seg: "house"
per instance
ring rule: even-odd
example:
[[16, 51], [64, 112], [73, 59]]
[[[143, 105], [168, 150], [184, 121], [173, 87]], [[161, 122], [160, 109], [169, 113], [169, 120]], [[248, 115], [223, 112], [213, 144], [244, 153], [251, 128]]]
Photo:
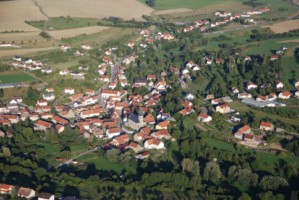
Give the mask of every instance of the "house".
[[44, 99], [40, 100], [38, 100], [36, 104], [36, 106], [48, 106], [48, 101]]
[[221, 103], [222, 103], [222, 99], [220, 98], [214, 98], [216, 99], [212, 99], [211, 102], [212, 105], [217, 105]]
[[277, 55], [272, 55], [270, 58], [271, 61], [274, 61], [279, 59], [279, 56]]
[[298, 89], [299, 87], [299, 80], [295, 80], [297, 81], [294, 81], [294, 87]]
[[48, 74], [52, 73], [52, 69], [50, 68], [45, 68], [41, 69], [41, 72], [44, 73]]
[[185, 99], [189, 101], [190, 101], [194, 100], [195, 96], [193, 94], [190, 93], [186, 94], [186, 95]]
[[112, 138], [117, 136], [121, 134], [121, 131], [117, 128], [111, 128], [106, 130], [106, 134], [108, 138]]
[[247, 86], [247, 90], [256, 89], [258, 87], [255, 83], [251, 82], [248, 82]]
[[167, 121], [163, 121], [157, 124], [156, 127], [157, 130], [166, 129], [167, 129], [170, 124], [170, 121], [166, 120]]
[[295, 93], [295, 97], [298, 98], [299, 98], [299, 91], [296, 91]]
[[241, 99], [252, 98], [252, 95], [249, 93], [243, 92], [238, 94], [238, 99]]
[[69, 70], [67, 69], [65, 70], [63, 70], [59, 72], [59, 75], [64, 76], [68, 75], [69, 74]]
[[208, 113], [202, 112], [198, 114], [197, 120], [201, 122], [207, 123], [211, 121], [212, 121], [212, 117], [207, 114]]
[[75, 90], [73, 88], [69, 87], [68, 87], [64, 89], [64, 93], [69, 95], [73, 95], [75, 92]]
[[143, 78], [135, 78], [134, 83], [134, 87], [142, 87], [147, 85], [147, 79]]
[[22, 104], [23, 100], [23, 98], [21, 97], [13, 97], [11, 101], [10, 100], [9, 104]]
[[121, 93], [119, 91], [115, 90], [110, 90], [102, 89], [101, 93], [101, 97], [106, 100], [110, 98], [111, 97], [116, 96], [120, 96]]
[[130, 142], [130, 144], [124, 148], [126, 149], [130, 149], [134, 151], [136, 153], [138, 153], [144, 150], [144, 148], [140, 145], [139, 144], [134, 142]]
[[11, 194], [15, 187], [13, 185], [5, 184], [0, 184], [0, 194], [7, 194], [5, 195], [10, 194]]
[[143, 152], [135, 156], [136, 159], [141, 159], [142, 160], [149, 157], [150, 153], [148, 152]]
[[232, 87], [232, 90], [233, 94], [239, 94], [240, 90], [239, 92], [238, 88], [234, 87]]
[[46, 92], [49, 93], [53, 93], [54, 92], [54, 88], [46, 88]]
[[276, 85], [277, 90], [278, 89], [282, 89], [284, 86], [284, 85], [280, 80]]
[[69, 99], [73, 102], [77, 101], [82, 98], [83, 98], [84, 95], [81, 93], [77, 94], [75, 94], [69, 97]]
[[70, 75], [71, 75], [73, 79], [80, 80], [85, 80], [85, 73], [79, 72], [71, 72]]
[[53, 194], [42, 192], [43, 193], [39, 193], [38, 196], [38, 200], [55, 200], [55, 196]]
[[82, 47], [81, 48], [85, 50], [89, 50], [93, 48], [89, 45], [85, 44], [84, 44], [80, 46]]
[[260, 130], [271, 131], [275, 130], [274, 129], [274, 125], [272, 123], [268, 122], [264, 122], [262, 121], [260, 125]]
[[53, 123], [57, 124], [61, 124], [61, 125], [65, 126], [69, 124], [69, 121], [57, 115], [54, 115], [53, 120], [52, 118]]
[[53, 101], [55, 98], [55, 94], [53, 93], [44, 93], [43, 95], [43, 99], [47, 100], [48, 101]]
[[38, 130], [45, 131], [51, 128], [52, 126], [53, 125], [49, 122], [43, 120], [39, 120], [35, 123], [34, 130]]
[[291, 97], [291, 93], [288, 91], [284, 91], [280, 93], [279, 92], [278, 98], [283, 99], [289, 99]]
[[36, 192], [32, 189], [28, 188], [20, 187], [17, 193], [17, 196], [22, 198], [31, 199], [35, 197], [36, 196]]
[[115, 146], [119, 146], [127, 143], [127, 141], [128, 143], [130, 139], [128, 134], [125, 134], [118, 136], [113, 139], [110, 143], [114, 145]]
[[169, 134], [168, 130], [164, 129], [160, 130], [159, 130], [152, 133], [151, 136], [157, 139], [168, 139], [166, 140], [171, 139], [171, 135]]
[[248, 125], [246, 125], [238, 129], [238, 131], [234, 134], [235, 138], [242, 140], [244, 139], [244, 135], [247, 134], [251, 134], [251, 127]]
[[147, 149], [158, 149], [156, 150], [162, 149], [164, 148], [164, 144], [161, 140], [157, 139], [148, 139], [150, 140], [146, 140], [144, 144], [144, 148]]
[[230, 113], [231, 111], [231, 109], [229, 105], [227, 104], [220, 104], [222, 105], [218, 105], [216, 108], [216, 112], [219, 112], [223, 114]]

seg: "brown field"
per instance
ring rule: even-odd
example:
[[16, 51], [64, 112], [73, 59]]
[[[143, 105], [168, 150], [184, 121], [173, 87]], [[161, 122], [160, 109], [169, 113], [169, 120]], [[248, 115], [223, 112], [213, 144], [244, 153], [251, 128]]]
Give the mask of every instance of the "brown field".
[[58, 47], [47, 47], [43, 48], [39, 48], [25, 49], [14, 49], [4, 50], [6, 49], [0, 50], [0, 57], [5, 57], [17, 55], [23, 55], [30, 54], [42, 51], [46, 51], [51, 50], [58, 49]]
[[299, 0], [293, 0], [294, 3], [298, 5], [299, 5]]
[[22, 41], [31, 40], [39, 40], [43, 38], [40, 36], [39, 35], [40, 31], [37, 32], [28, 32], [12, 33], [0, 33], [0, 41], [2, 44], [2, 41], [6, 41], [6, 43], [11, 43], [13, 41], [19, 41], [24, 40]]
[[291, 20], [278, 23], [268, 26], [264, 26], [267, 27], [269, 27], [272, 31], [276, 33], [280, 33], [287, 32], [291, 30], [298, 29], [299, 27], [299, 19], [295, 20]]
[[[50, 17], [69, 16], [73, 17], [94, 18], [103, 18], [112, 16], [119, 17], [126, 19], [131, 19], [142, 20], [142, 15], [150, 15], [153, 11], [153, 9], [141, 3], [137, 0], [62, 0], [36, 0], [43, 11], [46, 15]], [[14, 0], [10, 1], [0, 1], [0, 32], [11, 31], [37, 31], [37, 29], [25, 23], [24, 21], [42, 20], [46, 20], [47, 18], [31, 0]]]
[[13, 31], [17, 30], [22, 31], [35, 31], [39, 30], [23, 22], [26, 20], [41, 20], [46, 19], [46, 17], [42, 15], [38, 9], [31, 0], [15, 0], [13, 1], [0, 1], [0, 32], [9, 31]]
[[126, 19], [130, 19], [134, 18], [137, 20], [142, 20], [142, 15], [150, 15], [153, 10], [150, 7], [146, 6], [137, 0], [50, 0], [52, 1], [46, 0], [38, 0], [39, 4], [43, 9], [46, 14], [50, 17], [69, 16], [74, 17], [97, 18], [102, 18], [111, 16], [120, 17]]
[[83, 34], [88, 34], [86, 35], [97, 33], [107, 29], [109, 29], [109, 27], [99, 26], [92, 26], [88, 27], [78, 28], [72, 29], [60, 30], [52, 31], [48, 31], [49, 34], [55, 39], [60, 40], [62, 38], [69, 38], [77, 36]]
[[293, 39], [291, 40], [287, 40], [277, 42], [279, 43], [299, 43], [299, 39]]

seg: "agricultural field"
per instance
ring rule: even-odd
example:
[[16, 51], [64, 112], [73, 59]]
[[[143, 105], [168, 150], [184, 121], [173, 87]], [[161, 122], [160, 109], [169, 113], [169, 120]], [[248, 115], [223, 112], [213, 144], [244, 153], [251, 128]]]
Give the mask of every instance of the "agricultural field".
[[48, 47], [36, 48], [20, 49], [1, 49], [0, 52], [0, 57], [7, 57], [17, 55], [28, 55], [33, 54], [38, 52], [41, 53], [39, 52], [51, 51], [57, 49], [58, 49], [57, 45], [56, 47]]
[[46, 0], [38, 0], [39, 5], [43, 8], [44, 12], [50, 17], [69, 16], [73, 17], [96, 18], [103, 18], [112, 16], [119, 17], [125, 19], [131, 19], [135, 18], [137, 20], [142, 20], [142, 15], [150, 15], [153, 9], [146, 6], [136, 0], [100, 0], [102, 1], [94, 0], [63, 0], [65, 1], [58, 0], [54, 0], [50, 1]]
[[287, 32], [291, 30], [298, 29], [299, 27], [299, 21], [298, 19], [296, 20], [292, 20], [276, 23], [272, 25], [266, 26], [268, 27], [273, 31], [276, 33], [282, 33]]
[[30, 75], [26, 73], [21, 72], [18, 72], [14, 73], [1, 73], [0, 76], [0, 83], [9, 83], [24, 82], [28, 82], [35, 81], [36, 79]]
[[64, 17], [52, 17], [47, 20], [48, 21], [43, 20], [37, 21], [27, 21], [28, 24], [42, 30], [46, 27], [43, 26], [47, 25], [47, 27], [46, 28], [50, 30], [60, 30], [77, 28], [82, 27], [95, 26], [99, 20], [100, 19], [90, 18], [84, 18]]
[[17, 1], [0, 1], [0, 32], [11, 31], [38, 31], [38, 29], [29, 25], [25, 23], [25, 20], [44, 20], [47, 18], [43, 15], [42, 15], [38, 9], [31, 0], [19, 0]]
[[91, 34], [97, 33], [107, 29], [109, 29], [109, 27], [97, 26], [91, 26], [89, 27], [76, 28], [72, 29], [60, 30], [48, 31], [48, 34], [55, 39], [59, 40], [65, 38], [70, 38], [78, 36], [84, 34], [88, 35]]
[[[166, 10], [182, 8], [192, 8], [190, 9], [202, 8], [210, 6], [213, 6], [223, 2], [223, 0], [212, 0], [214, 1], [208, 0], [183, 0], [185, 1], [177, 0], [156, 0], [155, 3], [154, 8], [158, 10]], [[235, 1], [237, 0], [228, 0], [225, 2], [229, 2], [230, 3]], [[141, 2], [145, 3], [145, 0], [141, 0]]]

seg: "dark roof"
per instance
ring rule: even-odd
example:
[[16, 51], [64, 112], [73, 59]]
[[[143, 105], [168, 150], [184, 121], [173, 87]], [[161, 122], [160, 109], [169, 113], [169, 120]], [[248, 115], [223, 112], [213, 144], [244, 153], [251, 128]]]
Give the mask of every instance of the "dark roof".
[[147, 79], [145, 78], [135, 78], [134, 81], [134, 83], [146, 83], [147, 81]]
[[42, 192], [43, 193], [39, 193], [38, 197], [40, 198], [49, 199], [52, 195], [53, 197], [53, 194]]
[[132, 113], [131, 116], [130, 114], [128, 119], [136, 123], [139, 123], [139, 120], [137, 115]]

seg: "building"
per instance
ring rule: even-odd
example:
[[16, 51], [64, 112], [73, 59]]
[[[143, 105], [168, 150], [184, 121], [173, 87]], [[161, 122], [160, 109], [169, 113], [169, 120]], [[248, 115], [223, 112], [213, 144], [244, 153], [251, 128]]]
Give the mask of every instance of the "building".
[[223, 114], [230, 113], [231, 111], [231, 109], [229, 105], [227, 104], [220, 104], [222, 105], [218, 105], [216, 108], [216, 112], [219, 112]]
[[286, 91], [279, 93], [278, 98], [283, 99], [289, 99], [291, 97], [291, 93], [289, 91]]
[[238, 131], [234, 134], [235, 138], [242, 140], [244, 139], [244, 135], [249, 134], [251, 134], [251, 127], [248, 125], [246, 125], [238, 129]]
[[55, 200], [55, 196], [53, 194], [42, 192], [43, 193], [39, 193], [38, 196], [38, 200]]
[[15, 187], [13, 185], [5, 184], [0, 184], [0, 194], [11, 194]]
[[20, 187], [17, 193], [17, 196], [22, 198], [29, 199], [34, 198], [36, 196], [36, 192], [32, 189], [28, 188]]
[[130, 114], [128, 118], [128, 122], [125, 124], [135, 130], [138, 130], [143, 127], [146, 126], [146, 122], [144, 122], [144, 119], [143, 112], [139, 112], [139, 114], [137, 115], [133, 113]]
[[199, 113], [197, 118], [198, 120], [198, 121], [202, 122], [207, 123], [211, 121], [212, 121], [212, 117], [210, 116], [206, 113], [204, 112], [200, 112], [202, 113]]
[[48, 101], [53, 101], [55, 98], [55, 94], [53, 93], [44, 93], [43, 95], [43, 99], [47, 100]]
[[147, 149], [155, 149], [157, 150], [162, 149], [164, 148], [164, 144], [161, 140], [157, 139], [148, 139], [150, 140], [146, 140], [144, 144], [144, 148]]
[[261, 122], [260, 126], [260, 130], [271, 131], [275, 130], [274, 129], [274, 125], [272, 123], [268, 122]]

